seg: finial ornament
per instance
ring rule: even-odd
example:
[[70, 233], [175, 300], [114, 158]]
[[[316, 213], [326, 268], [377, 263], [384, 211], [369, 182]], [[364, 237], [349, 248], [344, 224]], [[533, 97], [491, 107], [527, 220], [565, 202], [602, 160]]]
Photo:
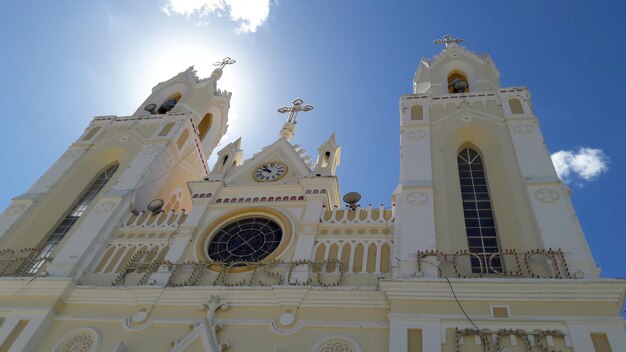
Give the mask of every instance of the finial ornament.
[[448, 34], [443, 37], [444, 38], [434, 40], [433, 43], [436, 44], [445, 44], [446, 47], [453, 46], [455, 46], [460, 43], [464, 41], [462, 38], [454, 38], [452, 35]]
[[278, 113], [284, 113], [289, 112], [289, 116], [282, 129], [280, 132], [280, 136], [284, 138], [288, 141], [292, 139], [295, 133], [295, 126], [297, 122], [296, 120], [297, 116], [300, 111], [305, 112], [313, 110], [313, 106], [309, 104], [304, 104], [304, 100], [297, 98], [292, 101], [292, 106], [288, 107], [284, 106], [277, 109]]
[[212, 65], [215, 66], [219, 67], [219, 69], [223, 69], [226, 65], [230, 65], [236, 63], [236, 60], [232, 59], [229, 57], [225, 57], [221, 62], [217, 62]]
[[304, 104], [304, 100], [297, 98], [292, 101], [292, 106], [290, 107], [284, 106], [277, 109], [278, 113], [283, 113], [290, 112], [287, 122], [295, 124], [297, 123], [296, 119], [299, 111], [307, 112], [313, 110], [313, 106], [309, 104]]

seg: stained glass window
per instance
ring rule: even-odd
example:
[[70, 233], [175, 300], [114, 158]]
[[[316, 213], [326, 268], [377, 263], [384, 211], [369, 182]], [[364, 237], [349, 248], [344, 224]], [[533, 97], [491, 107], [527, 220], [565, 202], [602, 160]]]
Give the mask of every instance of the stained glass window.
[[257, 217], [252, 217], [235, 221], [227, 224], [219, 229], [213, 237], [208, 246], [208, 255], [213, 261], [232, 262], [257, 262], [269, 256], [279, 245], [282, 238], [282, 229], [279, 224], [272, 220], [267, 218]]

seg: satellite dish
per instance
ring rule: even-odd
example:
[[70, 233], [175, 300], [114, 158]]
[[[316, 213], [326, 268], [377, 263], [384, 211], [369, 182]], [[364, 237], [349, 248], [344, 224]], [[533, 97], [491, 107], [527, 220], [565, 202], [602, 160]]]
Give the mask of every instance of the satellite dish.
[[348, 204], [352, 210], [355, 210], [357, 206], [357, 202], [361, 199], [361, 195], [357, 192], [349, 192], [344, 195], [343, 200], [344, 202], [348, 203]]
[[467, 81], [460, 79], [455, 79], [451, 84], [451, 85], [456, 93], [463, 92], [469, 87], [467, 86], [469, 86]]
[[150, 112], [150, 114], [155, 114], [156, 112], [157, 105], [153, 103], [149, 104], [144, 107], [144, 110]]
[[159, 213], [163, 211], [161, 210], [164, 204], [164, 201], [161, 199], [155, 199], [148, 204], [147, 209], [153, 213], [153, 215], [159, 214]]

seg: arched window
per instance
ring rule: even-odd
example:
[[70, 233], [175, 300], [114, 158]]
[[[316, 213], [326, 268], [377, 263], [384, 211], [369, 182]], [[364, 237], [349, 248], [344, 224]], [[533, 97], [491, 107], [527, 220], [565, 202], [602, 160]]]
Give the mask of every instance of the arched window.
[[181, 150], [184, 146], [186, 142], [189, 135], [189, 133], [187, 129], [185, 129], [181, 134], [178, 139], [177, 142], [178, 149]]
[[509, 104], [511, 111], [512, 114], [523, 114], [523, 108], [519, 99], [511, 99], [510, 101], [509, 99]]
[[212, 115], [211, 113], [207, 113], [203, 118], [199, 124], [198, 129], [200, 140], [203, 140], [206, 135], [210, 129], [212, 122]]
[[484, 168], [480, 154], [472, 148], [466, 147], [459, 152], [457, 159], [466, 232], [470, 252], [476, 256], [471, 256], [472, 273], [492, 273], [496, 270], [502, 273], [502, 264], [499, 256], [495, 256], [489, 264], [490, 255], [499, 251], [496, 228]]
[[423, 120], [423, 107], [420, 105], [415, 105], [411, 107], [411, 120]]
[[448, 84], [448, 91], [450, 94], [455, 93], [462, 93], [470, 91], [469, 86], [469, 82], [466, 75], [462, 72], [457, 70], [453, 70], [448, 76], [447, 82]]
[[331, 152], [330, 151], [326, 151], [323, 155], [321, 165], [321, 167], [327, 167], [331, 156]]
[[179, 102], [182, 97], [181, 93], [176, 93], [165, 100], [161, 105], [158, 110], [159, 115], [160, 114], [164, 114], [168, 112], [173, 109], [178, 102]]
[[167, 136], [173, 127], [174, 127], [175, 123], [173, 122], [169, 122], [171, 123], [166, 124], [160, 132], [158, 136]]
[[48, 258], [54, 251], [60, 242], [73, 226], [86, 211], [91, 202], [98, 194], [111, 178], [119, 167], [119, 163], [116, 163], [108, 167], [101, 173], [97, 177], [74, 205], [70, 209], [70, 210], [60, 222], [45, 242], [34, 256], [26, 271], [31, 274], [35, 274], [41, 268]]

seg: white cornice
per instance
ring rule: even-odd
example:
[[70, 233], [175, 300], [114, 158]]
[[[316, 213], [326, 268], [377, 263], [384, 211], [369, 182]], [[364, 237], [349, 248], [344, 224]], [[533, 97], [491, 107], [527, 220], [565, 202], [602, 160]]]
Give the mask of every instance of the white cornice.
[[19, 294], [21, 296], [60, 296], [67, 295], [71, 290], [74, 285], [70, 278], [38, 277], [0, 277], [0, 296], [15, 296]]
[[[512, 301], [562, 301], [578, 302], [582, 301], [611, 302], [620, 304], [626, 291], [626, 280], [573, 280], [551, 279], [449, 279], [458, 300], [489, 301], [501, 300]], [[454, 296], [448, 283], [442, 279], [436, 280], [420, 279], [408, 281], [380, 281], [380, 288], [390, 300], [453, 300]]]
[[275, 306], [296, 304], [305, 307], [329, 307], [362, 308], [371, 307], [387, 308], [388, 304], [383, 293], [374, 288], [364, 289], [353, 287], [343, 287], [323, 288], [295, 286], [277, 287], [199, 287], [164, 288], [153, 286], [142, 286], [130, 288], [110, 287], [82, 287], [78, 286], [65, 301], [69, 304], [124, 304], [128, 305], [143, 304], [178, 305], [197, 305], [205, 302], [210, 295], [216, 295], [233, 306]]

